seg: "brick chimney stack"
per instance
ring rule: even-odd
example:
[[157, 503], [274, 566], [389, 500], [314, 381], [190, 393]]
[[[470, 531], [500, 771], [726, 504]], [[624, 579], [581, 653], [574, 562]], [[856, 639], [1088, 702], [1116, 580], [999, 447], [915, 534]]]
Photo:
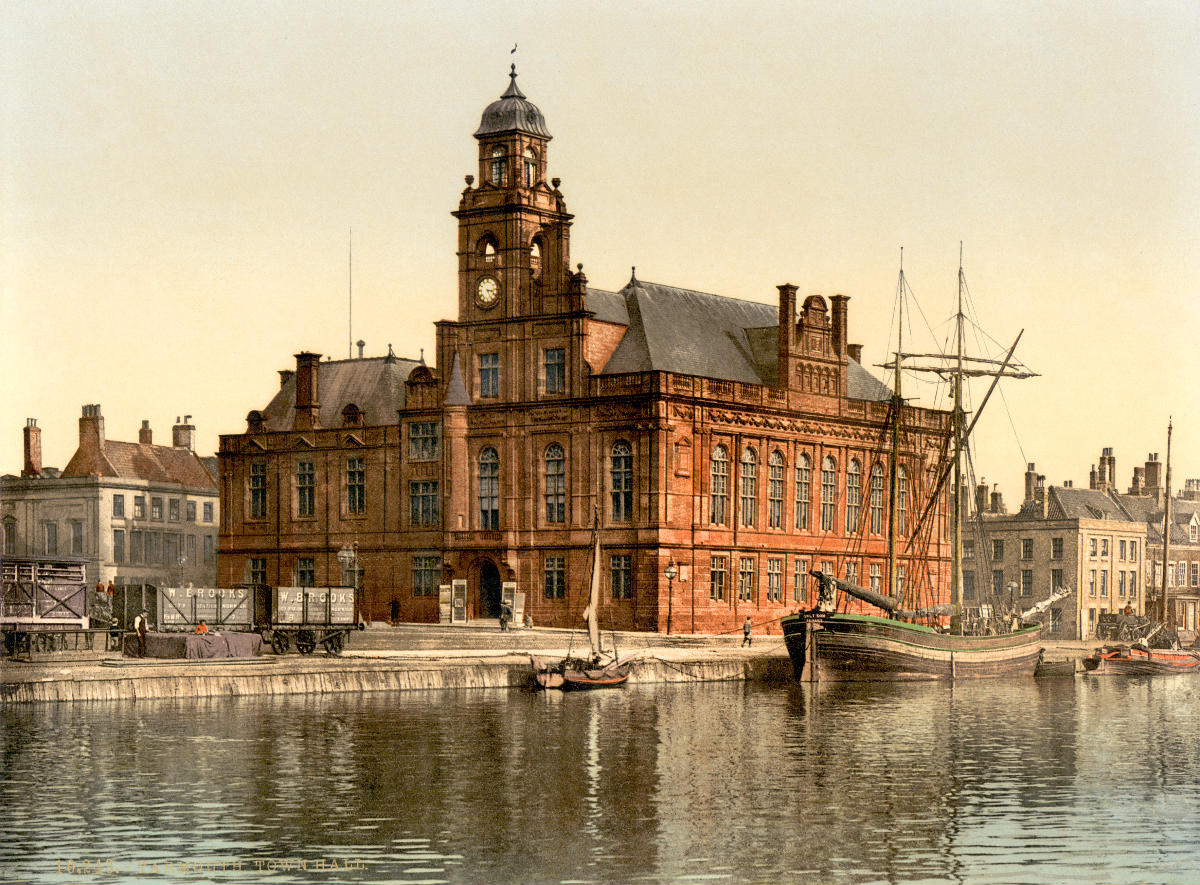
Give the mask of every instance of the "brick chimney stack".
[[280, 388], [285, 387], [295, 374], [294, 370], [290, 369], [283, 370], [279, 370], [280, 380]]
[[840, 357], [844, 357], [848, 354], [846, 348], [848, 337], [848, 305], [849, 297], [840, 294], [832, 296], [832, 343], [835, 353]]
[[988, 486], [985, 480], [981, 480], [977, 485], [975, 489], [975, 510], [977, 514], [982, 514], [988, 511]]
[[308, 352], [296, 353], [295, 419], [294, 430], [311, 430], [319, 428], [318, 374], [320, 354]]
[[1146, 487], [1146, 467], [1135, 467], [1133, 470], [1133, 481], [1129, 488], [1129, 494], [1134, 495], [1139, 495], [1143, 494]]
[[1162, 493], [1162, 466], [1158, 459], [1158, 453], [1150, 453], [1145, 464], [1143, 494], [1151, 496], [1158, 500]]
[[184, 415], [182, 424], [177, 416], [177, 422], [172, 429], [172, 445], [176, 448], [184, 448], [190, 451], [194, 449], [195, 427], [191, 424], [191, 415]]
[[862, 353], [863, 345], [859, 344], [849, 344], [847, 347], [849, 357], [853, 360], [861, 365], [862, 361]]
[[39, 477], [42, 472], [42, 457], [41, 430], [36, 423], [36, 419], [29, 418], [26, 425], [23, 429], [24, 451], [24, 464], [21, 475], [23, 477]]
[[1115, 492], [1117, 480], [1116, 471], [1116, 461], [1112, 447], [1107, 447], [1102, 450], [1101, 462], [1105, 464], [1105, 482], [1103, 487], [1105, 491], [1110, 491]]
[[99, 403], [82, 406], [82, 414], [79, 420], [79, 448], [88, 455], [98, 459], [102, 455], [105, 443], [105, 436], [104, 421]]
[[149, 420], [144, 419], [139, 430], [139, 443], [145, 445], [153, 445], [153, 435]]
[[793, 356], [796, 349], [796, 297], [797, 287], [790, 284], [777, 285], [779, 295], [777, 369], [777, 386], [785, 390], [793, 383], [795, 372], [795, 360]]
[[1027, 470], [1025, 474], [1025, 493], [1023, 506], [1033, 503], [1037, 477], [1035, 462], [1029, 462], [1027, 466]]
[[993, 489], [990, 496], [991, 500], [991, 513], [1005, 515], [1006, 509], [1003, 500], [1002, 493], [998, 490], [998, 483]]

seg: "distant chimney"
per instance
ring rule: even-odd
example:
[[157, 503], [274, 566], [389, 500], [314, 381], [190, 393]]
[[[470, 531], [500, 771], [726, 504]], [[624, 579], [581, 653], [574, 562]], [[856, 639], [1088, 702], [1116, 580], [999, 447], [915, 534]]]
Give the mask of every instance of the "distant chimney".
[[994, 514], [1006, 514], [1006, 509], [1003, 500], [1002, 494], [998, 489], [998, 485], [993, 488], [990, 496], [991, 500], [991, 512]]
[[190, 451], [194, 450], [195, 428], [191, 423], [191, 415], [185, 415], [182, 421], [177, 417], [177, 422], [172, 429], [172, 445], [176, 448], [183, 448]]
[[1095, 464], [1091, 466], [1089, 477], [1089, 489], [1094, 490], [1099, 489], [1100, 475]]
[[1162, 480], [1161, 463], [1158, 459], [1158, 453], [1150, 453], [1144, 469], [1144, 489], [1143, 494], [1151, 496], [1157, 499], [1162, 495]]
[[358, 359], [363, 359], [364, 355], [365, 341], [361, 339], [356, 342], [358, 350]]
[[1036, 482], [1034, 496], [1035, 507], [1038, 518], [1046, 519], [1048, 514], [1048, 503], [1045, 485], [1045, 476], [1039, 474], [1036, 478]]
[[79, 448], [93, 457], [97, 457], [102, 454], [105, 443], [104, 421], [99, 403], [82, 406], [82, 415], [79, 421]]
[[1129, 494], [1139, 496], [1144, 495], [1145, 477], [1145, 472], [1144, 467], [1134, 467], [1132, 481]]
[[321, 354], [309, 352], [296, 353], [295, 421], [293, 430], [311, 430], [319, 427], [318, 371]]
[[976, 487], [975, 492], [975, 508], [977, 514], [982, 514], [987, 511], [988, 499], [988, 486], [985, 481], [981, 481]]
[[832, 343], [835, 353], [840, 357], [846, 356], [846, 347], [848, 335], [848, 296], [838, 294], [832, 297]]
[[283, 370], [279, 370], [280, 380], [280, 387], [281, 389], [286, 386], [288, 382], [292, 379], [295, 374], [294, 370], [288, 369]]
[[1116, 469], [1116, 461], [1112, 447], [1107, 447], [1102, 450], [1101, 461], [1105, 468], [1105, 475], [1103, 487], [1104, 491], [1115, 491], [1117, 482]]
[[139, 444], [150, 445], [153, 443], [153, 438], [152, 431], [149, 420], [143, 420], [139, 432]]
[[1034, 502], [1034, 495], [1036, 487], [1036, 479], [1037, 477], [1035, 463], [1030, 461], [1027, 465], [1027, 470], [1025, 474], [1025, 493], [1023, 505], [1028, 505]]
[[860, 364], [862, 363], [862, 351], [863, 345], [859, 344], [850, 344], [848, 347], [849, 358]]
[[42, 458], [41, 429], [37, 427], [36, 419], [29, 418], [23, 430], [24, 448], [24, 464], [21, 475], [23, 477], [36, 477], [42, 474]]

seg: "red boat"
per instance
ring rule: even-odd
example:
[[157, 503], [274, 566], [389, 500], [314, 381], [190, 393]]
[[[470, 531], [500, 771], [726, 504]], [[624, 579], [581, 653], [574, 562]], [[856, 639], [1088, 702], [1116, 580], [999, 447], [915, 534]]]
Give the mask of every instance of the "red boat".
[[1100, 675], [1127, 675], [1138, 676], [1193, 672], [1200, 670], [1200, 654], [1190, 649], [1153, 649], [1140, 646], [1117, 645], [1098, 648], [1093, 654], [1083, 659], [1084, 671]]

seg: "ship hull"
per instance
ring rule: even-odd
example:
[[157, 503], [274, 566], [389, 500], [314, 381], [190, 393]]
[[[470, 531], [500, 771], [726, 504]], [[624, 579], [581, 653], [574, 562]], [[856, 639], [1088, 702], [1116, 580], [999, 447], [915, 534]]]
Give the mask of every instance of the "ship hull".
[[1117, 646], [1097, 649], [1095, 653], [1083, 660], [1085, 671], [1099, 675], [1149, 676], [1176, 673], [1196, 672], [1200, 667], [1200, 658], [1195, 651], [1185, 650], [1145, 649], [1134, 646]]
[[910, 681], [1033, 676], [1039, 656], [1042, 627], [1036, 626], [998, 636], [955, 636], [906, 622], [871, 616], [806, 612], [785, 617], [781, 624], [796, 678], [805, 681]]

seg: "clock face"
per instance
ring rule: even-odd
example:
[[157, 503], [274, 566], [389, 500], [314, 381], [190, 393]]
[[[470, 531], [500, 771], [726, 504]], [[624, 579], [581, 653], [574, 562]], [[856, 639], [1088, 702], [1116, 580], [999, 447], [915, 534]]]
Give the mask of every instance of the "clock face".
[[496, 279], [489, 277], [484, 277], [478, 282], [476, 297], [477, 303], [482, 307], [489, 308], [495, 305], [499, 297], [499, 285]]

